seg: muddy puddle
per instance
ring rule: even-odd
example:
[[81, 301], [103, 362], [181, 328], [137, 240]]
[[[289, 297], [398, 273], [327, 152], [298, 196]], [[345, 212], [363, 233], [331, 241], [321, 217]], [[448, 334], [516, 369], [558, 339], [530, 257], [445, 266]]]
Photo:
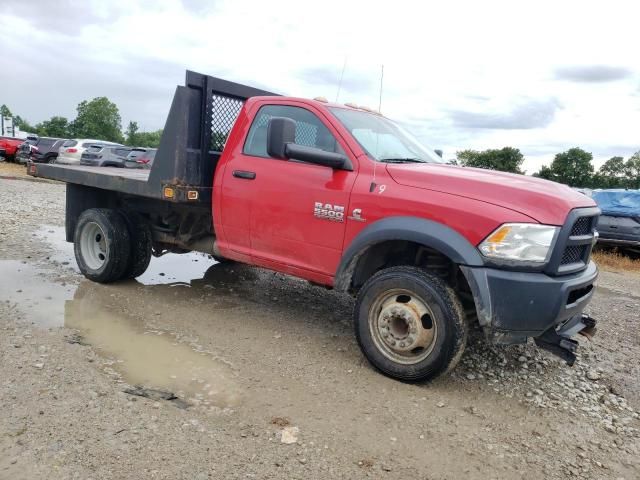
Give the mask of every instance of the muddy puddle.
[[65, 312], [65, 326], [80, 331], [83, 341], [93, 346], [96, 351], [106, 359], [107, 371], [115, 372], [131, 385], [142, 385], [146, 387], [170, 392], [190, 404], [223, 408], [238, 405], [241, 399], [241, 389], [233, 378], [233, 372], [229, 366], [209, 353], [202, 351], [191, 345], [178, 341], [174, 335], [166, 331], [146, 329], [143, 320], [121, 315], [103, 308], [98, 308], [94, 302], [84, 299], [66, 301]]
[[44, 327], [59, 327], [64, 324], [65, 312], [65, 301], [72, 299], [76, 288], [76, 284], [59, 283], [52, 281], [49, 277], [49, 273], [31, 265], [14, 260], [1, 260], [0, 265], [0, 301], [16, 305], [18, 310], [23, 313], [28, 322]]
[[[0, 301], [7, 302], [15, 308], [27, 322], [43, 327], [67, 327], [78, 331], [82, 343], [89, 344], [102, 358], [105, 371], [130, 384], [172, 393], [187, 404], [215, 408], [233, 407], [241, 402], [241, 390], [229, 365], [195, 345], [181, 341], [172, 333], [151, 328], [146, 317], [135, 318], [122, 311], [115, 311], [107, 305], [111, 297], [107, 286], [95, 284], [86, 280], [61, 282], [55, 270], [42, 268], [12, 260], [1, 260], [0, 265]], [[205, 257], [184, 263], [185, 256], [174, 255], [183, 261], [171, 260], [176, 262], [176, 267], [187, 264], [188, 268], [178, 268], [175, 275], [159, 275], [169, 263], [159, 263], [160, 267], [151, 271], [147, 278], [158, 283], [176, 284], [176, 278], [182, 278], [187, 286], [192, 281], [199, 286], [205, 271], [216, 262]], [[166, 289], [172, 286], [145, 287], [131, 283], [132, 293], [138, 289], [155, 288]], [[58, 256], [59, 262], [65, 257]]]
[[[156, 285], [171, 284], [189, 286], [193, 280], [202, 279], [208, 268], [218, 263], [208, 255], [196, 252], [192, 252], [184, 254], [167, 254], [160, 257], [152, 257], [149, 267], [144, 274], [136, 278], [136, 281], [144, 285]], [[49, 259], [79, 273], [75, 258], [73, 244], [65, 241], [65, 227], [55, 226], [43, 226], [35, 232], [34, 236], [50, 247], [49, 254]]]

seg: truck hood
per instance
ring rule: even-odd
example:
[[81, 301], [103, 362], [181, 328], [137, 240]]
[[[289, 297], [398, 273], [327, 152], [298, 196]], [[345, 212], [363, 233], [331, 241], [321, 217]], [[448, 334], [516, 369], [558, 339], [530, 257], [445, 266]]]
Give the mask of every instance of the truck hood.
[[389, 174], [398, 184], [470, 198], [507, 208], [526, 215], [543, 224], [562, 225], [569, 211], [575, 208], [596, 206], [592, 199], [564, 185], [542, 179], [521, 175], [482, 169], [434, 164], [389, 164], [385, 166]]

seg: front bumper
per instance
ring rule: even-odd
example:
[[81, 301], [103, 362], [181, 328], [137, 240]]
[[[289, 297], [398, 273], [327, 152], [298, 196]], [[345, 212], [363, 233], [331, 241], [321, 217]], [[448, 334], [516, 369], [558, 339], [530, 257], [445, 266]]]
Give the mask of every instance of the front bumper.
[[574, 317], [580, 315], [592, 297], [598, 272], [596, 265], [591, 261], [583, 271], [574, 274], [555, 276], [534, 272], [517, 272], [484, 267], [476, 268], [464, 266], [462, 270], [469, 284], [475, 301], [479, 322], [493, 342], [507, 344], [524, 342], [529, 337], [538, 337], [548, 330], [565, 323]]

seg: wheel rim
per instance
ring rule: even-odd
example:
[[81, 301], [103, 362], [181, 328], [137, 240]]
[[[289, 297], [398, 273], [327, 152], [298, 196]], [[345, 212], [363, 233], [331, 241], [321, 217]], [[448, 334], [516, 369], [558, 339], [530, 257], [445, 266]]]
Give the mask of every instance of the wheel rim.
[[88, 222], [82, 229], [80, 241], [80, 248], [83, 260], [90, 269], [95, 270], [99, 270], [105, 264], [108, 259], [108, 252], [106, 240], [103, 230], [96, 222]]
[[413, 292], [403, 289], [394, 289], [381, 294], [372, 305], [368, 317], [370, 333], [377, 348], [385, 357], [394, 362], [409, 365], [421, 362], [431, 354], [438, 334], [437, 327], [433, 313], [428, 304]]

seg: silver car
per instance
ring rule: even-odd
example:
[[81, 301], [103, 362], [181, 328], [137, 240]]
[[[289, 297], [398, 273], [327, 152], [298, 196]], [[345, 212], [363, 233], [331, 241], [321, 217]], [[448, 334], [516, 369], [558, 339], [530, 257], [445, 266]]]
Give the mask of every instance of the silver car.
[[132, 149], [127, 147], [119, 146], [113, 146], [97, 144], [89, 146], [81, 155], [80, 165], [103, 167], [111, 166], [123, 168], [128, 155], [131, 153]]
[[76, 165], [80, 164], [81, 157], [87, 148], [93, 145], [99, 145], [122, 146], [122, 145], [115, 143], [101, 140], [81, 139], [72, 139], [64, 142], [58, 152], [58, 156], [55, 163], [71, 165]]

